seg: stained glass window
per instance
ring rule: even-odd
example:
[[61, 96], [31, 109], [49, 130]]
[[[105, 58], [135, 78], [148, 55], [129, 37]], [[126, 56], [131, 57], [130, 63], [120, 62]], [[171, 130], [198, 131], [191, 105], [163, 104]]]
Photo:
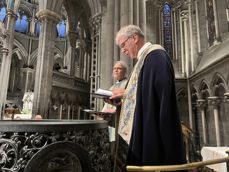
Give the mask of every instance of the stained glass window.
[[164, 42], [163, 43], [165, 48], [172, 59], [173, 59], [173, 46], [172, 41], [173, 43], [172, 36], [172, 17], [171, 15], [172, 11], [171, 6], [167, 3], [165, 3], [163, 7], [163, 32], [164, 40], [163, 38]]
[[6, 16], [6, 8], [4, 7], [3, 6], [0, 10], [0, 21], [3, 22]]
[[58, 37], [63, 38], [65, 37], [66, 28], [66, 24], [64, 20], [61, 20], [57, 25], [57, 31]]
[[18, 17], [16, 21], [15, 27], [15, 31], [23, 33], [27, 33], [28, 29], [28, 23], [27, 16], [26, 15], [22, 15], [22, 17], [18, 12], [17, 17]]

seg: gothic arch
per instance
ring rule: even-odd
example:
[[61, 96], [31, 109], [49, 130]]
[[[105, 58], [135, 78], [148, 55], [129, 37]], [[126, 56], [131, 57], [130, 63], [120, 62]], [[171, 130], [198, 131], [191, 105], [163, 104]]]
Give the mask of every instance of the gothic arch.
[[26, 65], [26, 60], [27, 62], [26, 57], [28, 56], [24, 56], [22, 51], [20, 50], [22, 49], [16, 48], [15, 48], [12, 53], [13, 55], [15, 53], [20, 61], [21, 59], [24, 65], [25, 63]]
[[26, 49], [24, 47], [18, 40], [14, 39], [14, 43], [13, 44], [18, 47], [18, 48], [20, 51], [22, 55], [22, 56], [27, 57], [28, 57], [28, 53]]
[[197, 90], [193, 85], [191, 88], [191, 94], [193, 104], [194, 102], [195, 101], [199, 99], [199, 96]]
[[32, 15], [32, 8], [29, 8], [29, 6], [27, 4], [21, 3], [19, 7], [19, 9], [25, 12], [24, 14], [28, 17], [31, 17]]
[[176, 94], [178, 102], [179, 101], [182, 99], [186, 98], [187, 96], [186, 92], [184, 88], [179, 88], [181, 89], [177, 90]]
[[[31, 55], [30, 65], [36, 66], [37, 59], [38, 53], [38, 48], [34, 50]], [[64, 54], [63, 53], [59, 48], [55, 47], [54, 48], [54, 53], [59, 54], [59, 56], [62, 60], [64, 58]], [[54, 60], [55, 62], [55, 57], [56, 57], [58, 56], [54, 56]]]
[[[63, 59], [64, 58], [64, 54], [63, 53], [59, 48], [55, 47], [54, 48], [54, 53], [59, 54], [61, 56], [59, 57]], [[55, 60], [55, 59], [54, 58], [54, 60]]]
[[36, 49], [31, 53], [31, 58], [29, 66], [30, 65], [36, 66], [37, 56], [38, 52], [38, 48]]
[[226, 82], [225, 80], [221, 74], [217, 73], [213, 76], [213, 77], [211, 85], [211, 90], [214, 96], [215, 94], [216, 96], [220, 94], [219, 92], [223, 92], [222, 91], [226, 92], [227, 89], [228, 91]]
[[207, 99], [207, 97], [209, 97], [211, 95], [209, 87], [207, 84], [208, 83], [204, 80], [202, 80], [200, 84], [199, 91], [198, 90], [199, 94], [199, 98], [203, 99]]

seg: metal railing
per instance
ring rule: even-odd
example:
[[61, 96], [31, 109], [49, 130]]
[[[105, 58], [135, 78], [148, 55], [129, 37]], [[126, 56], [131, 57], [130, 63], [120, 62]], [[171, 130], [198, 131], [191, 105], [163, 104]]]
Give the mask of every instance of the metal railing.
[[229, 157], [224, 157], [226, 158], [222, 158], [216, 159], [203, 161], [190, 163], [178, 165], [170, 165], [152, 166], [126, 166], [127, 172], [137, 171], [138, 172], [152, 172], [169, 171], [179, 171], [184, 170], [197, 169], [203, 167], [207, 165], [217, 164], [220, 163], [229, 162]]

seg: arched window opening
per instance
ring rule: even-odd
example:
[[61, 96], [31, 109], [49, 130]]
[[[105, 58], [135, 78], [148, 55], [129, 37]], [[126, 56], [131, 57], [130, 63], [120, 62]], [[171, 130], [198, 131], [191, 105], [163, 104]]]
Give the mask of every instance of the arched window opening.
[[21, 15], [18, 13], [17, 15], [18, 17], [16, 21], [15, 28], [15, 30], [16, 32], [27, 33], [28, 29], [28, 17], [25, 15]]
[[3, 7], [1, 8], [0, 9], [0, 21], [3, 22], [4, 22], [4, 21], [6, 17], [6, 9], [7, 8]]
[[65, 20], [61, 20], [57, 25], [57, 36], [60, 38], [64, 38], [65, 37], [66, 29], [66, 24]]
[[173, 45], [172, 41], [173, 43], [172, 36], [172, 14], [171, 16], [172, 11], [171, 6], [167, 3], [165, 3], [163, 7], [163, 37], [164, 35], [163, 40], [164, 40], [163, 44], [165, 48], [169, 55], [170, 55], [171, 59], [173, 59]]

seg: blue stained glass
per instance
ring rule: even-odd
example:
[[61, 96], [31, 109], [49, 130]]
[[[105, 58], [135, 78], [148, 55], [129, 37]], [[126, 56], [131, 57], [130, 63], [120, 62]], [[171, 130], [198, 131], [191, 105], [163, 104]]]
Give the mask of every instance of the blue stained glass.
[[172, 41], [172, 26], [171, 11], [172, 13], [170, 5], [167, 3], [165, 3], [163, 9], [163, 27], [164, 33], [163, 31], [164, 35], [164, 46], [167, 51], [169, 54], [172, 59], [173, 57], [173, 51], [172, 46], [173, 48]]
[[15, 27], [15, 31], [23, 33], [26, 33], [28, 28], [28, 22], [26, 14], [25, 16], [24, 14], [21, 18], [19, 13], [18, 12], [17, 17], [18, 17], [16, 21]]
[[57, 24], [57, 29], [58, 37], [63, 38], [65, 37], [66, 28], [66, 24], [64, 20], [63, 20]]
[[171, 9], [169, 5], [167, 4], [165, 4], [163, 10], [163, 14], [166, 15], [170, 15], [171, 11]]
[[4, 7], [0, 9], [0, 21], [2, 21], [3, 22], [6, 16], [6, 8]]
[[27, 32], [28, 25], [27, 16], [24, 15], [21, 20], [21, 25], [20, 32], [25, 33]]

